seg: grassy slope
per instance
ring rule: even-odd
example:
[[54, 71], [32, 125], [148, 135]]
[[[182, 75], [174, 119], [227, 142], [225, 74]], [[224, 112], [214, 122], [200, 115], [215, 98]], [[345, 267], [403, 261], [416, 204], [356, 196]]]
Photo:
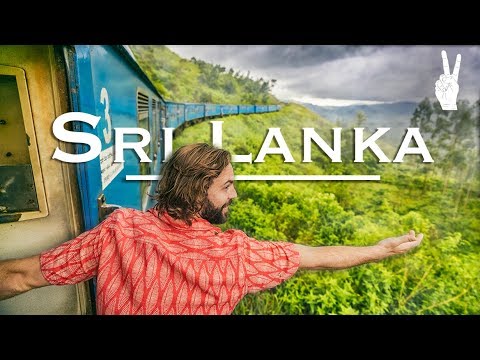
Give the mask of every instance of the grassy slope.
[[[342, 243], [356, 245], [366, 244], [413, 228], [426, 234], [424, 244], [413, 256], [401, 257], [340, 272], [302, 273], [273, 290], [247, 297], [240, 303], [235, 312], [240, 314], [305, 314], [337, 313], [342, 314], [408, 314], [412, 313], [469, 314], [480, 312], [479, 255], [480, 205], [478, 189], [474, 189], [469, 201], [456, 203], [459, 188], [454, 184], [444, 190], [443, 180], [431, 175], [424, 176], [422, 172], [426, 167], [415, 155], [404, 164], [381, 164], [367, 151], [364, 163], [351, 164], [352, 146], [347, 129], [343, 133], [342, 164], [334, 164], [313, 144], [312, 149], [312, 163], [302, 163], [303, 150], [302, 127], [312, 127], [330, 145], [332, 124], [299, 105], [286, 105], [279, 113], [223, 117], [223, 147], [235, 154], [252, 154], [255, 159], [263, 143], [268, 128], [279, 128], [296, 162], [284, 164], [282, 155], [266, 155], [265, 163], [233, 164], [237, 174], [382, 174], [381, 182], [361, 182], [301, 181], [293, 182], [237, 181], [239, 199], [232, 205], [230, 221], [222, 226], [239, 228], [260, 239], [278, 239], [318, 245]], [[168, 98], [177, 101], [201, 101], [201, 97], [210, 94], [216, 103], [241, 103], [243, 89], [237, 86], [235, 94], [227, 94], [221, 90], [210, 87], [200, 81], [201, 73], [197, 65], [181, 59], [164, 47], [143, 48], [141, 61], [154, 82]], [[211, 124], [207, 121], [177, 132], [174, 141], [174, 150], [187, 143], [202, 142], [211, 143]], [[394, 149], [381, 145], [388, 157], [392, 160]], [[140, 46], [133, 49], [138, 54]]]
[[258, 90], [259, 82], [251, 79], [241, 78], [225, 71], [220, 73], [212, 64], [205, 64], [203, 71], [199, 65], [182, 58], [164, 46], [144, 45], [132, 45], [130, 46], [139, 64], [162, 94], [166, 100], [181, 102], [203, 102], [233, 104], [249, 103], [258, 96], [256, 103], [265, 103], [274, 104], [279, 102], [272, 95], [266, 95], [266, 101], [254, 91]]

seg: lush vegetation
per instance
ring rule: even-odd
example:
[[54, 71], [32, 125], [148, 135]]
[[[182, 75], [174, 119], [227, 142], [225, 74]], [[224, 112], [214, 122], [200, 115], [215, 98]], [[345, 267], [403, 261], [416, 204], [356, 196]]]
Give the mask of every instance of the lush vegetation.
[[[456, 112], [442, 111], [437, 103], [425, 98], [412, 115], [411, 125], [420, 129], [435, 163], [423, 163], [421, 155], [406, 155], [403, 163], [382, 163], [369, 151], [365, 151], [363, 163], [353, 163], [353, 129], [342, 126], [342, 163], [333, 163], [316, 145], [312, 145], [312, 162], [303, 163], [303, 128], [312, 127], [327, 143], [331, 144], [333, 124], [301, 106], [292, 104], [284, 106], [279, 113], [223, 117], [223, 147], [238, 155], [251, 153], [256, 159], [269, 128], [280, 128], [295, 162], [284, 163], [283, 154], [267, 155], [263, 163], [234, 163], [235, 174], [381, 174], [381, 181], [295, 181], [236, 181], [239, 196], [232, 206], [229, 220], [222, 228], [238, 228], [258, 239], [288, 241], [316, 246], [341, 244], [352, 245], [372, 244], [384, 238], [405, 233], [410, 229], [426, 234], [422, 245], [408, 254], [340, 271], [301, 271], [278, 287], [245, 297], [235, 310], [235, 314], [480, 314], [480, 198], [478, 136], [475, 121], [478, 117], [478, 106], [460, 100]], [[249, 92], [232, 70], [227, 73], [220, 67], [181, 59], [164, 47], [134, 46], [137, 57], [142, 54], [140, 61], [159, 88], [175, 101], [208, 101], [224, 103], [259, 102], [266, 99], [256, 97], [246, 98]], [[174, 141], [174, 149], [188, 143], [211, 142], [211, 123], [205, 122], [177, 131]], [[378, 143], [389, 159], [393, 159], [400, 144]], [[366, 122], [365, 116], [361, 113], [349, 123], [359, 127]], [[226, 90], [227, 76], [235, 91]], [[210, 74], [216, 67], [217, 75]], [[271, 148], [279, 145], [272, 141]]]
[[189, 61], [180, 57], [165, 46], [145, 45], [131, 45], [130, 47], [140, 65], [150, 78], [154, 84], [166, 99], [181, 102], [200, 102], [234, 104], [274, 104], [279, 102], [270, 94], [271, 88], [275, 85], [276, 79], [267, 80], [251, 78], [249, 73], [245, 74], [217, 65], [213, 65], [194, 58]]
[[[342, 244], [351, 245], [368, 245], [384, 238], [404, 233], [411, 229], [425, 234], [424, 243], [411, 253], [379, 262], [339, 271], [300, 272], [283, 284], [271, 290], [247, 296], [235, 309], [237, 314], [480, 314], [480, 206], [478, 172], [478, 153], [470, 151], [475, 128], [470, 125], [470, 132], [457, 139], [455, 146], [470, 158], [451, 162], [448, 168], [442, 161], [446, 155], [439, 155], [441, 145], [435, 143], [435, 137], [427, 141], [435, 163], [425, 164], [420, 155], [406, 155], [403, 163], [379, 163], [373, 154], [365, 152], [365, 163], [352, 163], [352, 130], [343, 128], [342, 163], [334, 165], [316, 146], [312, 146], [312, 163], [303, 163], [302, 127], [312, 127], [329, 143], [332, 125], [299, 105], [287, 105], [278, 113], [253, 116], [236, 116], [223, 119], [223, 147], [238, 155], [252, 153], [255, 159], [264, 140], [268, 128], [279, 127], [296, 163], [283, 163], [283, 155], [266, 155], [264, 163], [234, 164], [236, 174], [381, 174], [381, 182], [314, 182], [236, 181], [239, 197], [232, 207], [229, 222], [222, 227], [240, 228], [255, 238], [288, 241], [318, 246]], [[211, 125], [207, 122], [186, 129], [175, 138], [174, 147], [193, 142], [211, 142]], [[383, 143], [380, 148], [392, 159], [396, 149]], [[454, 132], [453, 125], [445, 130]]]

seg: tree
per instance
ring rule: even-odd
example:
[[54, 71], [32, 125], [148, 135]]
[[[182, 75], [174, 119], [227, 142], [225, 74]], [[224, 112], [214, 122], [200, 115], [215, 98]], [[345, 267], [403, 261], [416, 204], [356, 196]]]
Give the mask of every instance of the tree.
[[[456, 111], [448, 111], [442, 110], [440, 103], [436, 101], [432, 103], [426, 97], [416, 108], [410, 123], [411, 127], [418, 127], [426, 140], [426, 145], [431, 151], [434, 157], [436, 165], [435, 167], [439, 169], [444, 180], [443, 193], [447, 190], [449, 182], [452, 178], [456, 178], [460, 183], [456, 200], [457, 208], [460, 199], [462, 188], [465, 183], [473, 174], [471, 170], [471, 165], [476, 163], [475, 157], [475, 153], [468, 150], [476, 147], [475, 132], [475, 116], [476, 110], [475, 105], [471, 106], [468, 100], [458, 100]], [[431, 170], [430, 167], [425, 168], [425, 185], [426, 179]]]
[[367, 116], [366, 115], [363, 111], [359, 110], [361, 111], [357, 111], [356, 116], [354, 122], [354, 127], [360, 128], [364, 127], [365, 124], [367, 120]]

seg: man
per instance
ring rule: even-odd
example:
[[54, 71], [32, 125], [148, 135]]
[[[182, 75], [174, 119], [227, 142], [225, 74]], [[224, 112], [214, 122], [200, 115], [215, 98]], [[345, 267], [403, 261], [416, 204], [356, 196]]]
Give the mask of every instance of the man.
[[224, 232], [212, 225], [226, 222], [230, 203], [237, 195], [234, 185], [234, 175], [229, 152], [205, 144], [191, 144], [178, 149], [163, 166], [161, 179], [158, 185], [155, 207], [145, 212], [125, 208], [117, 210], [96, 227], [63, 244], [33, 257], [0, 261], [0, 299], [5, 299], [41, 286], [73, 284], [97, 277], [96, 305], [98, 314], [230, 314], [241, 299], [247, 294], [276, 286], [291, 277], [299, 269], [340, 269], [380, 260], [393, 255], [404, 253], [420, 244], [424, 235], [415, 236], [413, 229], [406, 235], [383, 240], [375, 245], [362, 247], [346, 246], [311, 247], [282, 241], [257, 241], [239, 230], [230, 229]]

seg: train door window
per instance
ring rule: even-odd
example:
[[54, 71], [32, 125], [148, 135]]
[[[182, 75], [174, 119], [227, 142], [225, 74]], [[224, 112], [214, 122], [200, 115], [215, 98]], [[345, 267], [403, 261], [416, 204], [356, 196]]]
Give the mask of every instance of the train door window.
[[[137, 119], [138, 127], [142, 128], [146, 130], [151, 134], [150, 128], [149, 109], [149, 96], [139, 91], [138, 90], [137, 97]], [[151, 174], [149, 162], [140, 162], [140, 175], [149, 175]], [[146, 192], [148, 185], [148, 181], [141, 181], [141, 193], [143, 197]], [[150, 146], [150, 142], [143, 149], [149, 158], [152, 159], [151, 155]]]
[[27, 220], [47, 216], [48, 214], [46, 199], [32, 115], [25, 73], [23, 69], [0, 65], [0, 223]]

